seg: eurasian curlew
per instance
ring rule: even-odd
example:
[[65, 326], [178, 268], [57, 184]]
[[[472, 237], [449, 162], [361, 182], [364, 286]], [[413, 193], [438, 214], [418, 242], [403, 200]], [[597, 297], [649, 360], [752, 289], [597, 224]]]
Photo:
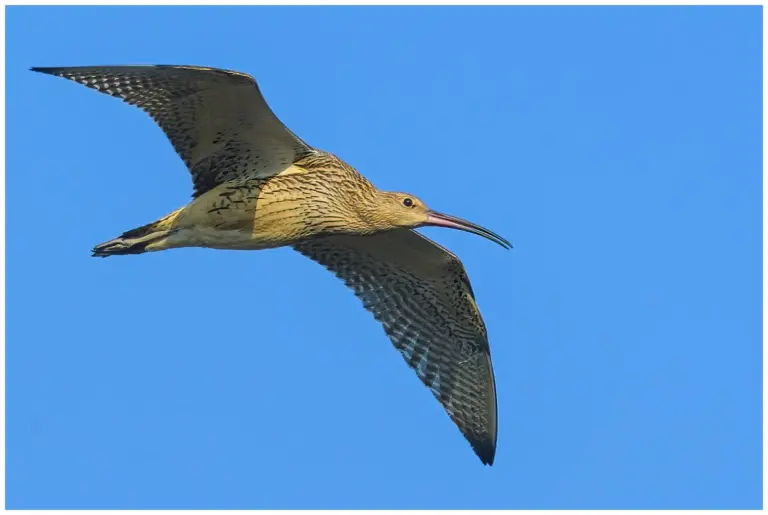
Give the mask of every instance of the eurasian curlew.
[[494, 463], [497, 435], [496, 391], [486, 330], [465, 270], [456, 256], [412, 229], [423, 226], [443, 226], [475, 233], [506, 247], [511, 247], [505, 239], [478, 225], [430, 210], [414, 195], [379, 190], [353, 168], [331, 154], [309, 146], [284, 126], [269, 108], [251, 75], [206, 67], [158, 65], [31, 68], [35, 71], [67, 78], [141, 108], [161, 127], [193, 176], [194, 194], [191, 203], [152, 223], [127, 232], [92, 249], [94, 256], [133, 254], [190, 246], [224, 249], [259, 249], [289, 246], [334, 272], [362, 301], [365, 308], [372, 312], [404, 359], [443, 406], [484, 464]]

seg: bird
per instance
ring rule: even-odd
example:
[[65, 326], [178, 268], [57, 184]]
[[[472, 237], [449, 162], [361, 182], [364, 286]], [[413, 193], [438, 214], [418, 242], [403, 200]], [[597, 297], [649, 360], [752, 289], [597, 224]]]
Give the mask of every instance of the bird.
[[432, 210], [414, 194], [379, 190], [353, 167], [331, 153], [310, 146], [284, 125], [269, 107], [252, 75], [237, 71], [190, 65], [112, 65], [108, 66], [32, 67], [32, 71], [65, 78], [140, 108], [158, 124], [192, 175], [193, 193], [190, 203], [155, 221], [126, 232], [93, 248], [93, 257], [129, 255], [186, 247], [244, 250], [290, 247], [331, 271], [347, 285], [381, 324], [395, 348], [442, 406], [485, 466], [494, 464], [498, 426], [496, 386], [486, 328], [465, 268], [457, 256], [413, 229], [425, 226], [447, 227], [480, 235], [506, 248], [512, 248], [507, 240], [480, 225]]

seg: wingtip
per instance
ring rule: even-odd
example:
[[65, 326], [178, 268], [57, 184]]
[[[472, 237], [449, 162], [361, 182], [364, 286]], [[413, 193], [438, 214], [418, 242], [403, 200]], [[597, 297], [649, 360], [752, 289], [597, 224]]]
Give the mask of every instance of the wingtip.
[[495, 456], [496, 449], [494, 445], [489, 442], [472, 442], [472, 447], [476, 454], [480, 460], [484, 465], [491, 466], [494, 464]]
[[29, 71], [47, 74], [52, 74], [55, 72], [56, 68], [52, 67], [31, 67], [30, 66]]

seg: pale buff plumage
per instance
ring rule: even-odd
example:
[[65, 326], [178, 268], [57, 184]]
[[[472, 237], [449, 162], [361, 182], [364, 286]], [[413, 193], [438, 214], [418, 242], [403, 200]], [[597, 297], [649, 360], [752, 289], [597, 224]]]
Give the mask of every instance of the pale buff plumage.
[[196, 189], [191, 203], [152, 223], [127, 232], [94, 248], [94, 256], [132, 254], [191, 246], [245, 250], [290, 246], [331, 270], [349, 286], [383, 326], [394, 345], [445, 408], [483, 462], [492, 465], [495, 456], [497, 427], [495, 387], [486, 330], [463, 266], [454, 255], [411, 229], [424, 225], [441, 225], [478, 233], [507, 247], [507, 241], [479, 226], [429, 210], [421, 200], [411, 194], [380, 191], [354, 169], [331, 154], [310, 147], [284, 126], [270, 110], [251, 76], [233, 71], [187, 66], [102, 66], [33, 69], [64, 77], [119, 98], [146, 111], [159, 124], [189, 169]]

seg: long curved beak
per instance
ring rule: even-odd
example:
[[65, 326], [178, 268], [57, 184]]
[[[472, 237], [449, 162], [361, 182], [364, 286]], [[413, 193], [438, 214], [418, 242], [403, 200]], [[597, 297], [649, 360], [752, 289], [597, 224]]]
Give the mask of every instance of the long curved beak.
[[468, 232], [482, 236], [498, 244], [507, 249], [511, 249], [512, 245], [508, 241], [497, 234], [483, 227], [460, 218], [447, 215], [429, 210], [427, 220], [424, 225], [428, 225], [452, 228]]

